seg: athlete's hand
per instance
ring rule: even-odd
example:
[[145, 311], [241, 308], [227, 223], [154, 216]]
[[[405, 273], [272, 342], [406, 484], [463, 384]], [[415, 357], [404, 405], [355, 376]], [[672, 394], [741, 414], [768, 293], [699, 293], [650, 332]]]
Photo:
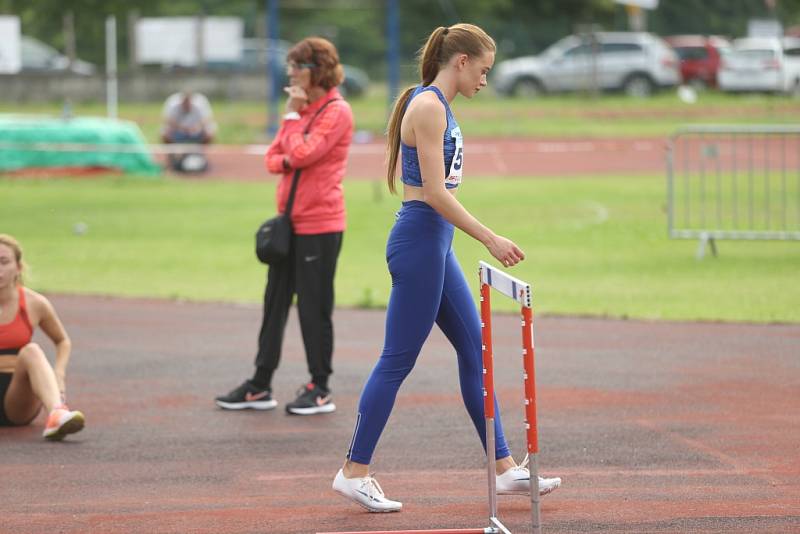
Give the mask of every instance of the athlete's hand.
[[495, 258], [505, 267], [511, 267], [523, 260], [525, 256], [523, 251], [512, 241], [501, 236], [494, 236], [486, 245], [489, 252]]
[[286, 106], [287, 111], [292, 112], [299, 112], [308, 105], [308, 96], [305, 90], [301, 87], [292, 85], [284, 88], [284, 91], [288, 94], [288, 98]]

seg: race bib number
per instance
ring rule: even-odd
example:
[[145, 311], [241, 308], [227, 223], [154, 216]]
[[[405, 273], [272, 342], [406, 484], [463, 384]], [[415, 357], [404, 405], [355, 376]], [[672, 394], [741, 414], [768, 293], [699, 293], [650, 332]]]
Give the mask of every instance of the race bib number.
[[461, 183], [463, 164], [463, 139], [459, 126], [451, 130], [451, 135], [455, 142], [455, 151], [449, 171], [449, 173], [445, 180], [445, 184], [456, 185]]

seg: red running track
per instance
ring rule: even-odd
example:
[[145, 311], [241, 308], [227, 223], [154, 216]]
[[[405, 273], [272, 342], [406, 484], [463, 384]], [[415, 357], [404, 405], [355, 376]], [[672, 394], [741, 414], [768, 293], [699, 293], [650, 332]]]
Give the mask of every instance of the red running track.
[[[544, 140], [470, 139], [466, 146], [465, 171], [470, 176], [495, 176], [512, 177], [559, 176], [639, 174], [658, 174], [664, 172], [666, 140], [662, 138], [621, 139], [550, 139]], [[248, 146], [210, 146], [209, 155], [211, 167], [202, 177], [234, 179], [247, 181], [273, 179], [263, 168], [263, 156], [267, 146], [252, 145]], [[347, 170], [347, 179], [385, 180], [385, 149], [382, 141], [352, 145]]]

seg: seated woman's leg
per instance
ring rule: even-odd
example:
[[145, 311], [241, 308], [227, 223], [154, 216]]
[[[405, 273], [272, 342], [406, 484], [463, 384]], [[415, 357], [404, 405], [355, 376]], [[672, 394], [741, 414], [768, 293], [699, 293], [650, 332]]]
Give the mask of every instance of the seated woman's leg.
[[60, 403], [60, 395], [55, 374], [41, 347], [35, 343], [29, 343], [20, 350], [13, 377], [5, 396], [4, 403], [5, 412], [9, 420], [16, 424], [28, 424], [34, 419], [43, 405], [48, 412]]

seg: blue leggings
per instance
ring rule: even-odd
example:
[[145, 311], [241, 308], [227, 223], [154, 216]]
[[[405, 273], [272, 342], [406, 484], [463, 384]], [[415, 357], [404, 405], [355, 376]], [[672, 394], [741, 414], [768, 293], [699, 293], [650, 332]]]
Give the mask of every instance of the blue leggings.
[[[481, 331], [479, 317], [466, 280], [451, 247], [454, 227], [426, 203], [419, 201], [404, 202], [387, 242], [387, 260], [392, 279], [392, 286], [387, 313], [384, 349], [365, 386], [360, 399], [356, 425], [347, 458], [354, 462], [368, 464], [393, 407], [400, 385], [413, 368], [421, 349], [435, 322], [456, 350], [462, 398], [485, 449], [486, 443], [482, 377]], [[511, 455], [505, 439], [495, 398], [496, 459]]]

